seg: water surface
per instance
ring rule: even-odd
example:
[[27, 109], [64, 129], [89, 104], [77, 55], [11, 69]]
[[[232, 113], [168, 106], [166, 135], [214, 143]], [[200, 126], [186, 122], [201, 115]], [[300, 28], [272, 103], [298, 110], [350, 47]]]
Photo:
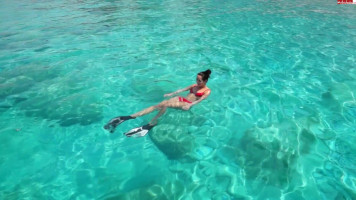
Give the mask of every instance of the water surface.
[[[194, 0], [144, 1], [3, 1], [0, 7], [0, 158], [0, 199], [225, 199], [356, 199], [356, 135], [356, 70], [355, 66], [356, 44], [356, 7], [352, 5], [337, 5], [337, 1], [246, 1], [198, 1]], [[209, 68], [213, 71], [208, 85], [212, 90], [210, 97], [189, 111], [169, 110], [147, 137], [133, 139], [124, 137], [124, 132], [148, 122], [155, 113], [123, 123], [113, 135], [101, 128], [111, 117], [131, 114], [164, 100], [163, 95], [194, 83], [196, 73]]]

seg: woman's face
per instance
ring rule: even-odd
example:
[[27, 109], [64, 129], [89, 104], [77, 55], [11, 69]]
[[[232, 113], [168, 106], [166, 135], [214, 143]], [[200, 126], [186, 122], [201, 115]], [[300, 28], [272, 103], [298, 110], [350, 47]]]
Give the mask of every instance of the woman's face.
[[206, 82], [205, 80], [204, 82], [201, 75], [197, 75], [196, 80], [197, 85], [200, 86], [205, 86]]

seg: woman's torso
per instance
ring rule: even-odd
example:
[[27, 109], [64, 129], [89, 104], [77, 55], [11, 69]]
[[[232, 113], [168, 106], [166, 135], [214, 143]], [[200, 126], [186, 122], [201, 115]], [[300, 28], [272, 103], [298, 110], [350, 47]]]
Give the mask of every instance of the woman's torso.
[[193, 85], [190, 90], [190, 92], [187, 96], [186, 99], [192, 102], [200, 99], [204, 94], [210, 90], [208, 87], [198, 88], [198, 86], [197, 85]]

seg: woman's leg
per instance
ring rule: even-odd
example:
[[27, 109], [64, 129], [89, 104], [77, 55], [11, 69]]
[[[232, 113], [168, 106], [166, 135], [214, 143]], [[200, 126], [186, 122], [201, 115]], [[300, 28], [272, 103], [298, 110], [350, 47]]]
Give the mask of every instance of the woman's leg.
[[165, 101], [164, 101], [159, 104], [155, 106], [151, 106], [147, 108], [132, 115], [128, 116], [119, 116], [112, 119], [104, 126], [104, 129], [106, 129], [110, 131], [112, 133], [115, 131], [116, 127], [125, 121], [130, 119], [134, 119], [134, 118], [142, 116], [152, 112], [153, 111], [157, 109], [160, 109], [162, 106], [159, 105], [164, 104]]
[[150, 125], [154, 125], [157, 124], [157, 119], [164, 114], [167, 108], [182, 108], [185, 104], [186, 106], [186, 102], [181, 102], [177, 96], [166, 101], [164, 101], [157, 105], [158, 109], [160, 109], [160, 111], [149, 123]]
[[164, 114], [167, 108], [168, 107], [165, 107], [161, 108], [161, 109], [157, 115], [148, 123], [151, 125], [156, 125], [157, 123], [157, 119]]
[[158, 105], [154, 106], [151, 106], [134, 114], [130, 115], [130, 116], [134, 118], [142, 116], [150, 113], [157, 109], [159, 109]]
[[116, 117], [110, 120], [104, 127], [104, 128], [108, 130], [112, 133], [114, 132], [116, 127], [123, 122], [127, 120], [142, 116], [150, 113], [154, 111], [155, 110], [160, 110], [160, 111], [150, 122], [151, 125], [162, 115], [165, 113], [167, 107], [176, 108], [180, 108], [186, 104], [185, 102], [180, 102], [178, 97], [175, 97], [168, 100], [164, 101], [163, 100], [160, 104], [153, 106], [151, 106], [130, 116], [122, 116]]
[[[134, 114], [130, 115], [130, 116], [134, 118], [142, 116], [150, 113], [156, 110], [160, 110], [164, 108], [165, 107], [175, 107], [175, 108], [183, 106], [184, 104], [182, 105], [180, 104], [185, 102], [179, 102], [179, 98], [178, 97], [174, 97], [168, 100], [163, 101], [157, 105], [153, 106], [151, 106]], [[162, 115], [164, 112], [163, 110]]]

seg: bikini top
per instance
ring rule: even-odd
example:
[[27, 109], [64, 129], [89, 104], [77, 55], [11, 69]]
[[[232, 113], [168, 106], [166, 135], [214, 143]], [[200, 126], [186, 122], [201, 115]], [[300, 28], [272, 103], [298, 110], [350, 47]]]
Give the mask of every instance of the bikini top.
[[[207, 89], [202, 92], [198, 93], [199, 92], [195, 93], [195, 96], [200, 97], [204, 95], [205, 91], [207, 91], [211, 89]], [[190, 89], [190, 93], [194, 93], [193, 90], [193, 89], [196, 85], [195, 83]]]

